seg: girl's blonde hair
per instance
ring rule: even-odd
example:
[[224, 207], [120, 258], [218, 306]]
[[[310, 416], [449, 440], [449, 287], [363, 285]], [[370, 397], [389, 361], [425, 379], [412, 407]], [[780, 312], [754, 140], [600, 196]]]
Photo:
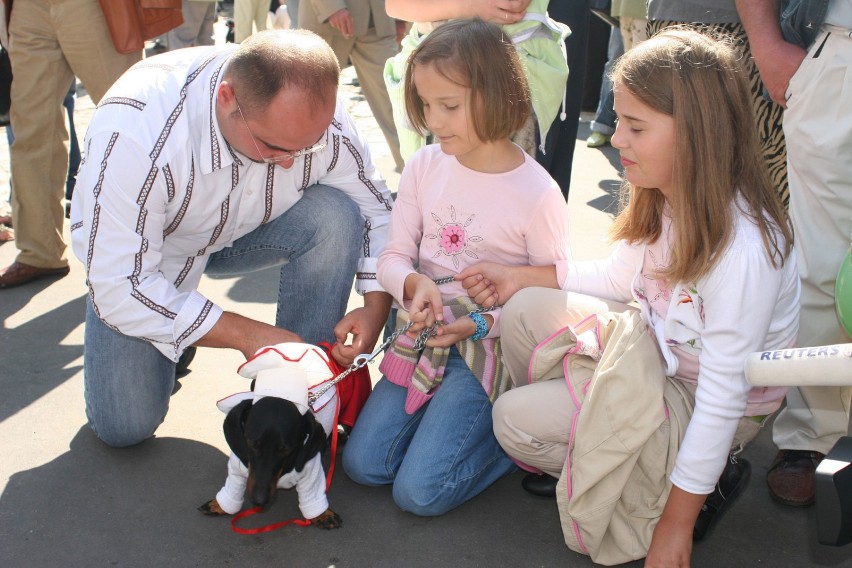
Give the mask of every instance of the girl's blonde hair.
[[[765, 247], [774, 267], [782, 266], [792, 247], [792, 234], [779, 198], [771, 183], [754, 124], [750, 90], [736, 51], [730, 46], [693, 31], [671, 28], [655, 36], [626, 53], [615, 66], [612, 74], [616, 89], [625, 89], [647, 106], [674, 118], [675, 132], [673, 189], [670, 201], [673, 229], [670, 263], [660, 275], [669, 282], [693, 282], [711, 271], [732, 239], [734, 214], [732, 207], [739, 194], [747, 206], [745, 212], [760, 229]], [[637, 187], [625, 181], [622, 187], [622, 210], [611, 228], [611, 237], [632, 242], [654, 242], [660, 235], [666, 202], [662, 193], [654, 188]]]
[[471, 90], [470, 97], [472, 120], [477, 137], [486, 143], [510, 137], [526, 123], [531, 111], [529, 89], [517, 51], [509, 38], [505, 36], [499, 26], [475, 18], [447, 22], [429, 34], [413, 52], [409, 58], [404, 80], [404, 97], [406, 112], [410, 122], [422, 136], [428, 131], [422, 102], [417, 92], [413, 79], [414, 69], [419, 65], [433, 65], [437, 71], [448, 80]]

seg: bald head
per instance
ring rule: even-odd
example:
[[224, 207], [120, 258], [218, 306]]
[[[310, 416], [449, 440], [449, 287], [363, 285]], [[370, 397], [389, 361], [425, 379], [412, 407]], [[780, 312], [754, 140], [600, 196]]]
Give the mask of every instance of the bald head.
[[315, 34], [306, 30], [267, 30], [253, 35], [240, 44], [239, 48], [230, 59], [224, 78], [236, 90], [241, 107], [248, 113], [264, 108], [284, 89], [297, 89], [304, 93], [310, 111], [326, 107], [336, 96], [340, 72], [336, 56], [327, 43]]

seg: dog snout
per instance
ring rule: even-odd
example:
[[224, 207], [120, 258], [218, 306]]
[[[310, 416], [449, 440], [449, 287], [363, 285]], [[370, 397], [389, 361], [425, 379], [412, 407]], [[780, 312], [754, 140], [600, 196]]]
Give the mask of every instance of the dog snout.
[[253, 505], [265, 508], [269, 507], [273, 501], [277, 488], [277, 483], [283, 472], [277, 469], [266, 472], [266, 468], [262, 468], [250, 467], [249, 476], [247, 482], [246, 493]]

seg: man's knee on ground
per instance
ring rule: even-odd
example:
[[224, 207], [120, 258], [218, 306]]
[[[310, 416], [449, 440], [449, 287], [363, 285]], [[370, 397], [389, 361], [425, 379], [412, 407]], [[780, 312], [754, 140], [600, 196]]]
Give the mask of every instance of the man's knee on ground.
[[129, 411], [121, 414], [109, 416], [98, 416], [98, 411], [87, 404], [86, 413], [89, 420], [89, 425], [99, 439], [109, 446], [119, 448], [134, 446], [152, 437], [157, 429], [163, 421], [165, 415], [145, 417], [137, 415]]
[[90, 423], [90, 426], [99, 439], [109, 446], [115, 448], [122, 448], [136, 445], [152, 437], [157, 427], [142, 428], [134, 429], [124, 428], [120, 429], [116, 428], [103, 428], [99, 429]]

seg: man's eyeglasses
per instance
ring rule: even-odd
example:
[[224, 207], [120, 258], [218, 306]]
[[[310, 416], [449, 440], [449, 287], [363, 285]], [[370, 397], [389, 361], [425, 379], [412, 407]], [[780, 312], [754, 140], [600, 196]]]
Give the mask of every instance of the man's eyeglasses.
[[238, 111], [245, 126], [249, 133], [261, 161], [268, 164], [273, 164], [289, 160], [294, 160], [300, 157], [317, 152], [323, 149], [327, 146], [328, 136], [328, 131], [325, 132], [316, 143], [311, 146], [299, 150], [289, 151], [283, 151], [279, 154], [269, 157], [265, 157], [261, 151], [254, 135], [247, 122], [238, 102], [235, 97], [235, 101]]

